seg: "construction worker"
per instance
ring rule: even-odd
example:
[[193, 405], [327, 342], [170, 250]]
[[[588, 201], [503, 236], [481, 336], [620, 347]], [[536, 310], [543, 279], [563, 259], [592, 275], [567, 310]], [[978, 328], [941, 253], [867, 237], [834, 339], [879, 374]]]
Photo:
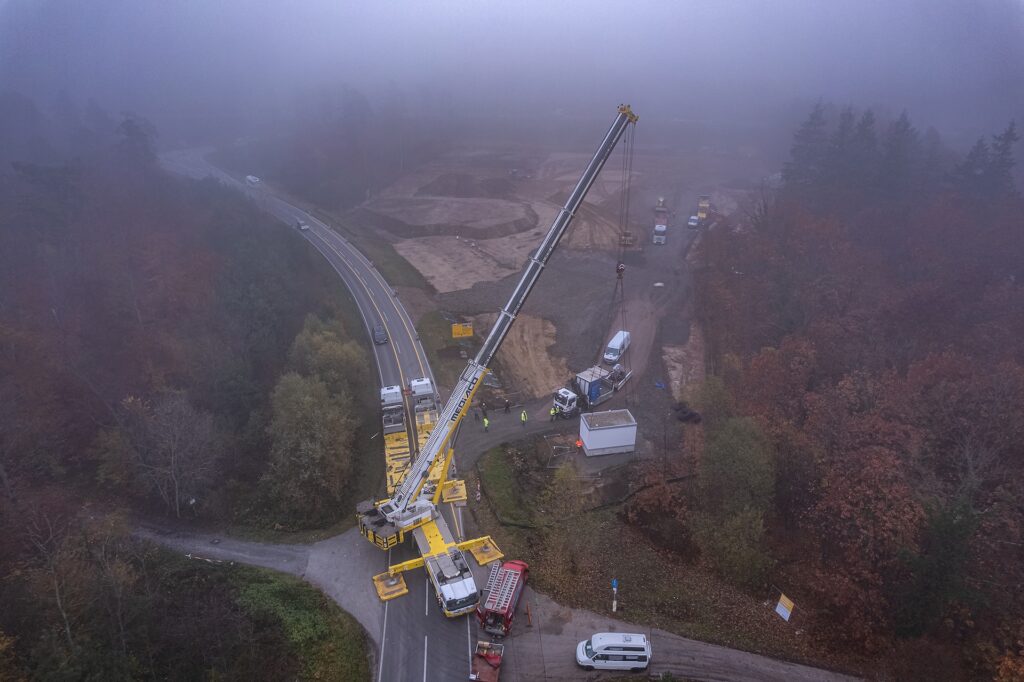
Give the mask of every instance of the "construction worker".
[[554, 423], [557, 413], [557, 408], [553, 406], [552, 406], [549, 411], [550, 417], [550, 421]]
[[520, 418], [521, 424], [524, 428], [525, 427], [527, 422], [528, 416], [526, 411], [525, 409], [521, 411]]
[[583, 443], [581, 438], [577, 438], [575, 442], [577, 452], [581, 452], [582, 450]]
[[487, 432], [489, 431], [489, 420], [486, 416], [484, 417], [483, 418], [483, 423], [484, 431]]
[[504, 402], [504, 411], [507, 415], [510, 411], [511, 404], [510, 400], [506, 398]]

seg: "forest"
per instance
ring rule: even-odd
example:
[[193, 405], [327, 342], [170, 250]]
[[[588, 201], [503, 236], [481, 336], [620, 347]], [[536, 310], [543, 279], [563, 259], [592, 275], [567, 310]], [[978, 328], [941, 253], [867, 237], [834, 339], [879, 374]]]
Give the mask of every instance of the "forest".
[[[688, 429], [677, 471], [650, 475], [656, 485], [627, 511], [640, 525], [658, 509], [675, 520], [670, 534], [683, 556], [696, 556], [734, 583], [759, 594], [785, 593], [798, 603], [797, 626], [833, 650], [883, 664], [896, 679], [1020, 679], [1024, 671], [1024, 444], [1024, 204], [1013, 180], [1015, 125], [980, 140], [962, 157], [946, 148], [936, 130], [918, 131], [907, 114], [882, 122], [871, 112], [818, 104], [796, 132], [777, 187], [764, 189], [744, 220], [705, 233], [695, 258], [695, 317], [707, 338], [709, 378], [692, 396], [705, 418], [702, 427]], [[665, 478], [689, 472], [695, 477], [671, 486]]]
[[[243, 601], [245, 592], [277, 578], [214, 576], [131, 540], [132, 518], [140, 516], [175, 523], [202, 521], [279, 528], [324, 527], [348, 515], [353, 482], [359, 473], [356, 438], [364, 422], [361, 398], [367, 384], [366, 351], [344, 327], [345, 296], [320, 254], [241, 195], [213, 181], [182, 180], [161, 170], [155, 151], [156, 131], [143, 119], [128, 115], [118, 124], [98, 111], [63, 122], [39, 113], [25, 98], [4, 95], [0, 114], [12, 135], [32, 131], [34, 143], [13, 150], [0, 174], [0, 577], [0, 677], [62, 679], [193, 678], [202, 672], [247, 680], [246, 670], [278, 669], [280, 678], [295, 676], [299, 648], [287, 633], [287, 617]], [[204, 657], [176, 657], [175, 650], [216, 639]], [[199, 627], [194, 621], [199, 605], [216, 607], [213, 619]], [[309, 587], [291, 586], [298, 597], [320, 599]], [[162, 606], [170, 600], [193, 605], [181, 611]], [[251, 650], [254, 641], [265, 642], [265, 650]], [[63, 145], [61, 131], [78, 145]]]

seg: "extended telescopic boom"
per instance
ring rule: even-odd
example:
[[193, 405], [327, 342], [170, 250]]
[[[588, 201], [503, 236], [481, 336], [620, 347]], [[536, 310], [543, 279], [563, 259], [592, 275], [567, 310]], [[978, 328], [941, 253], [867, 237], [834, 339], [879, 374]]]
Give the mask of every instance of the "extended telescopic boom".
[[447, 447], [468, 407], [473, 394], [535, 284], [548, 260], [566, 231], [593, 183], [628, 125], [637, 122], [637, 117], [628, 105], [621, 105], [613, 123], [564, 206], [556, 217], [540, 245], [530, 258], [516, 287], [476, 356], [465, 368], [453, 393], [443, 409], [437, 426], [432, 432], [395, 495], [378, 506], [379, 512], [398, 528], [410, 527], [429, 515], [432, 507], [429, 499], [421, 498], [420, 494], [434, 460]]

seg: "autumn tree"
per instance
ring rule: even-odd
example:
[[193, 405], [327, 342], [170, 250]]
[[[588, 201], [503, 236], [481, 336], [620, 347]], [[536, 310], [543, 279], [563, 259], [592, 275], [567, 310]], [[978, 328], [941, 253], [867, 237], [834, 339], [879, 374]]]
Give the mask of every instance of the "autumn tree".
[[775, 483], [774, 460], [770, 445], [762, 432], [751, 419], [733, 418], [724, 422], [710, 434], [707, 445], [698, 465], [697, 478], [699, 510], [694, 523], [696, 540], [703, 553], [718, 570], [735, 582], [753, 586], [763, 579], [771, 561], [764, 548], [765, 517], [772, 505]]
[[170, 391], [158, 396], [154, 405], [134, 397], [128, 397], [121, 403], [119, 425], [102, 433], [97, 442], [97, 453], [102, 462], [100, 478], [119, 486], [129, 485], [143, 495], [155, 496], [163, 503], [165, 510], [180, 518], [183, 510], [190, 509], [203, 500], [211, 486], [217, 466], [217, 437], [211, 416], [194, 408], [182, 391]]
[[299, 524], [313, 524], [336, 518], [343, 500], [343, 492], [348, 484], [354, 461], [353, 437], [355, 429], [351, 401], [347, 394], [331, 394], [324, 380], [287, 373], [280, 379], [271, 399], [272, 416], [268, 431], [272, 442], [268, 469], [261, 479], [261, 483], [272, 505], [283, 515]]

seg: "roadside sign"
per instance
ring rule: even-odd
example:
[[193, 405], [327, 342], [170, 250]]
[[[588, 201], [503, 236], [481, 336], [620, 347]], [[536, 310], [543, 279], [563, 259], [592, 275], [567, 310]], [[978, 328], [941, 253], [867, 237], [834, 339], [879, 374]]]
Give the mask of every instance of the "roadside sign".
[[611, 584], [613, 591], [617, 591], [618, 583], [618, 581], [616, 577], [611, 580]]
[[452, 326], [452, 338], [464, 338], [473, 336], [473, 325], [470, 323], [454, 323]]
[[794, 602], [783, 594], [780, 594], [780, 598], [775, 610], [785, 621], [789, 622], [794, 606]]

